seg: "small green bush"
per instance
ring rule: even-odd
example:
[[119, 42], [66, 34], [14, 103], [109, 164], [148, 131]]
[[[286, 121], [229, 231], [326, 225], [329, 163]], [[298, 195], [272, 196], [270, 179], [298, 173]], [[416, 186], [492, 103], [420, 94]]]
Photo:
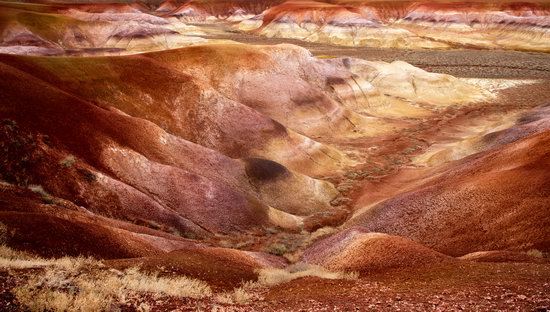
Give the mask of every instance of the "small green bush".
[[273, 243], [275, 244], [271, 244], [267, 249], [267, 252], [276, 255], [281, 256], [288, 252], [288, 248], [286, 245], [279, 243]]

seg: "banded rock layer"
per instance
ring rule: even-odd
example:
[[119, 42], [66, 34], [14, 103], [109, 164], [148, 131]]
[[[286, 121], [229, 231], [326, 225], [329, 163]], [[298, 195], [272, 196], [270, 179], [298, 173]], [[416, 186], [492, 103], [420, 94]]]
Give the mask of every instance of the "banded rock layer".
[[238, 25], [239, 29], [270, 37], [294, 38], [308, 41], [355, 46], [366, 46], [388, 48], [419, 48], [442, 49], [461, 48], [504, 49], [538, 51], [550, 51], [550, 9], [547, 3], [539, 2], [522, 3], [508, 2], [399, 2], [341, 1], [328, 3], [320, 1], [289, 1], [273, 7], [254, 17], [243, 21]]
[[0, 53], [40, 55], [89, 55], [126, 54], [175, 48], [205, 42], [206, 40], [196, 36], [203, 33], [196, 28], [174, 20], [169, 20], [149, 14], [149, 9], [133, 4], [72, 4], [46, 5], [40, 4], [0, 2]]

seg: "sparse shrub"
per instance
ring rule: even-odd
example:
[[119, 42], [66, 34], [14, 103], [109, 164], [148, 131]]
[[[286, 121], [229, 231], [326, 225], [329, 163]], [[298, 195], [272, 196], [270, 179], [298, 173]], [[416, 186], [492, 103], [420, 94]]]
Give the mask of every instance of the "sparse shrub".
[[90, 183], [97, 181], [97, 177], [94, 173], [87, 169], [82, 168], [78, 168], [77, 171], [81, 174], [82, 174], [85, 180]]
[[183, 235], [177, 228], [171, 227], [170, 226], [169, 231], [170, 233], [175, 236], [182, 237], [183, 237]]
[[281, 243], [273, 243], [267, 248], [267, 252], [276, 255], [281, 256], [288, 252], [288, 247], [285, 245]]
[[352, 200], [350, 198], [342, 196], [339, 196], [334, 199], [330, 201], [331, 206], [340, 206], [350, 204]]
[[186, 231], [180, 235], [183, 237], [189, 239], [197, 239], [199, 238], [194, 232], [188, 231]]
[[40, 185], [29, 185], [28, 188], [33, 192], [40, 195], [44, 201], [49, 200], [51, 197], [51, 195], [45, 191], [43, 187]]
[[318, 239], [325, 236], [333, 234], [338, 231], [336, 228], [327, 226], [317, 229], [315, 232], [311, 233], [304, 243], [304, 246], [308, 246], [314, 242]]
[[283, 255], [286, 259], [292, 263], [299, 262], [302, 258], [303, 254], [303, 250], [314, 242], [318, 239], [325, 236], [332, 234], [338, 230], [333, 227], [322, 227], [311, 233], [302, 230], [301, 237], [292, 239], [298, 244], [291, 248]]
[[250, 246], [254, 244], [255, 241], [253, 239], [249, 239], [236, 241], [232, 241], [224, 239], [218, 242], [218, 245], [223, 248], [236, 249], [245, 249]]
[[349, 179], [353, 179], [353, 180], [358, 178], [359, 177], [359, 173], [358, 173], [354, 171], [355, 172], [347, 172], [345, 175], [345, 177]]
[[258, 290], [264, 288], [262, 285], [256, 282], [249, 281], [244, 283], [241, 287], [236, 288], [232, 291], [219, 294], [215, 296], [215, 301], [219, 303], [226, 304], [245, 304], [250, 302], [254, 300], [260, 300], [263, 298], [258, 294]]
[[3, 244], [7, 243], [9, 237], [9, 233], [8, 228], [4, 223], [0, 222], [0, 244], [4, 245]]
[[541, 251], [536, 249], [532, 249], [528, 251], [527, 250], [526, 254], [533, 257], [540, 258], [544, 258], [544, 253]]
[[392, 161], [393, 164], [398, 165], [404, 164], [404, 161], [398, 158], [393, 158]]
[[218, 245], [223, 248], [229, 248], [233, 249], [235, 246], [236, 245], [232, 242], [228, 240], [222, 240], [218, 242]]
[[12, 131], [17, 128], [17, 122], [15, 120], [11, 119], [5, 119], [1, 121], [4, 126], [5, 127]]
[[144, 221], [148, 227], [156, 230], [160, 230], [162, 229], [162, 225], [159, 223], [153, 220], [146, 220]]
[[67, 156], [58, 163], [64, 168], [69, 168], [73, 166], [76, 162], [76, 157], [72, 155], [69, 155]]
[[33, 192], [40, 195], [43, 202], [47, 204], [54, 204], [55, 202], [54, 198], [48, 193], [45, 191], [41, 185], [29, 185], [28, 188]]
[[404, 154], [408, 155], [413, 153], [420, 149], [422, 147], [419, 145], [414, 145], [416, 146], [409, 147], [404, 150], [403, 149], [403, 154]]
[[303, 251], [301, 250], [300, 250], [293, 252], [284, 254], [283, 257], [287, 259], [290, 263], [295, 263], [301, 260], [303, 256]]

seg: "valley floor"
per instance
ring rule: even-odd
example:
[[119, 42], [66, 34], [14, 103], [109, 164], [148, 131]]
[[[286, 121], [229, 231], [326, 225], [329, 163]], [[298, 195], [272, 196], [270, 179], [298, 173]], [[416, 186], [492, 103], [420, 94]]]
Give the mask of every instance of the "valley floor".
[[391, 62], [397, 60], [401, 60], [431, 72], [444, 73], [459, 77], [506, 79], [550, 79], [550, 54], [546, 53], [491, 50], [475, 50], [471, 49], [459, 50], [410, 50], [364, 47], [350, 47], [303, 41], [295, 39], [281, 38], [270, 38], [233, 30], [227, 23], [219, 23], [207, 24], [194, 24], [206, 34], [203, 38], [226, 40], [230, 40], [248, 44], [265, 45], [281, 44], [285, 43], [298, 45], [308, 49], [315, 55], [323, 58], [340, 57], [349, 57], [360, 58], [372, 61], [380, 61]]

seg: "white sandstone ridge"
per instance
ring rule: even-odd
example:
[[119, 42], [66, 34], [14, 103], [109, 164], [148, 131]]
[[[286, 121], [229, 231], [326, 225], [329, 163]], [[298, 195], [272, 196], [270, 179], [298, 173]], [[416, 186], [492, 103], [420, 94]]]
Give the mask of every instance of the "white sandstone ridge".
[[393, 9], [382, 9], [382, 3], [378, 6], [372, 3], [356, 2], [351, 6], [335, 5], [311, 1], [306, 2], [290, 1], [269, 9], [261, 14], [241, 22], [236, 27], [243, 31], [253, 31], [262, 36], [298, 39], [308, 41], [353, 46], [367, 46], [387, 48], [415, 48], [446, 49], [460, 47], [491, 48], [542, 51], [550, 51], [550, 13], [544, 6], [533, 3], [522, 6], [501, 4], [491, 6], [480, 3], [464, 5], [453, 3], [415, 3], [404, 5], [393, 4]]
[[[435, 166], [447, 162], [464, 158], [464, 157], [506, 144], [512, 143], [531, 135], [550, 130], [550, 107], [542, 106], [525, 113], [506, 115], [500, 114], [488, 115], [484, 116], [478, 120], [473, 119], [469, 120], [470, 126], [454, 133], [455, 141], [451, 142], [444, 142], [432, 145], [422, 154], [414, 158], [414, 164], [417, 166]], [[463, 138], [458, 140], [455, 138]]]
[[490, 48], [495, 49], [499, 48], [521, 50], [550, 51], [550, 15], [548, 11], [536, 11], [528, 10], [517, 12], [509, 10], [493, 10], [468, 12], [464, 10], [439, 10], [433, 13], [427, 7], [419, 7], [393, 25], [404, 28], [418, 35], [432, 40], [457, 46]]
[[201, 8], [195, 6], [191, 4], [187, 4], [178, 8], [171, 12], [166, 15], [168, 17], [174, 17], [181, 21], [189, 23], [192, 22], [215, 21], [218, 19], [209, 13], [205, 10]]
[[162, 13], [164, 17], [172, 17], [187, 23], [208, 23], [220, 21], [237, 22], [253, 18], [257, 14], [238, 6], [230, 5], [225, 8], [215, 8], [207, 6], [202, 6], [196, 3], [191, 2], [182, 5], [171, 10], [166, 11], [169, 6], [163, 6], [161, 11], [156, 11]]
[[0, 21], [6, 21], [0, 27], [0, 53], [39, 55], [60, 55], [69, 53], [102, 55], [107, 54], [129, 54], [170, 49], [207, 42], [204, 38], [198, 37], [204, 33], [194, 26], [184, 24], [176, 19], [165, 19], [135, 10], [111, 12], [109, 9], [104, 12], [89, 12], [80, 7], [60, 10], [53, 13], [39, 13], [29, 10], [28, 14], [32, 15], [33, 19], [42, 21], [39, 27], [28, 18], [21, 14], [11, 14], [20, 11], [8, 7], [4, 7], [0, 3]]
[[429, 116], [444, 108], [455, 105], [469, 105], [495, 97], [492, 93], [481, 87], [450, 75], [427, 72], [402, 61], [396, 61], [391, 63], [381, 62], [373, 62], [364, 60], [348, 58], [321, 60], [330, 64], [339, 64], [349, 72], [348, 77], [330, 77], [329, 84], [342, 103], [348, 108], [359, 114], [375, 117], [392, 118], [420, 118]]

